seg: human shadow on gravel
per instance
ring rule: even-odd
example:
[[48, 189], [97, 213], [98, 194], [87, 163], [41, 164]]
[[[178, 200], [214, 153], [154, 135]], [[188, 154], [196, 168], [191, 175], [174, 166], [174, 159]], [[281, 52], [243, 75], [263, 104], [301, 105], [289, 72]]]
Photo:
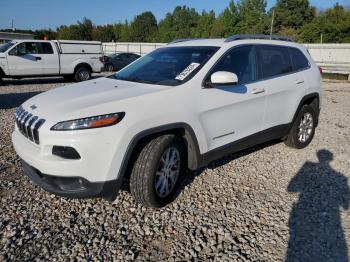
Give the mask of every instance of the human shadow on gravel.
[[42, 92], [27, 92], [25, 93], [16, 93], [0, 94], [0, 110], [14, 108], [19, 106], [27, 100], [36, 95]]
[[333, 160], [333, 154], [327, 150], [321, 150], [316, 153], [320, 163], [306, 162], [303, 166], [290, 182], [288, 186], [288, 192], [298, 192], [300, 193], [298, 202], [294, 204], [290, 216], [289, 223], [290, 235], [286, 257], [286, 262], [295, 261], [315, 261], [319, 262], [324, 261], [348, 261], [348, 250], [346, 241], [342, 226], [340, 214], [340, 208], [348, 209], [350, 202], [350, 190], [346, 177], [332, 168], [329, 163]]

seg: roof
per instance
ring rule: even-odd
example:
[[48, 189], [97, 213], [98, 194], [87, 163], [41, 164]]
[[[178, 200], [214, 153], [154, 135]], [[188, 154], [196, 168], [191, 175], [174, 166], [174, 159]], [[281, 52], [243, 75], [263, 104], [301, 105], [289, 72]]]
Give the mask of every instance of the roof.
[[258, 44], [274, 44], [292, 46], [301, 46], [296, 43], [290, 38], [283, 36], [271, 36], [272, 39], [269, 40], [270, 36], [264, 35], [235, 35], [229, 38], [213, 39], [179, 39], [172, 42], [167, 45], [174, 46], [218, 46], [216, 47], [230, 46], [238, 44], [247, 44], [251, 43]]

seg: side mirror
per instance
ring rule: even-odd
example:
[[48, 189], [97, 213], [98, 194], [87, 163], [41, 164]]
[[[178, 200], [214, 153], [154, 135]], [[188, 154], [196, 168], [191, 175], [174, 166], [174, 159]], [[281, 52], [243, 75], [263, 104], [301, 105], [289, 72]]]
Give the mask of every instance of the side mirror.
[[229, 86], [236, 85], [238, 82], [238, 78], [236, 74], [231, 72], [223, 71], [217, 71], [211, 75], [211, 84], [214, 86], [218, 85], [221, 86]]
[[15, 47], [7, 53], [12, 56], [17, 56], [18, 55], [18, 51], [17, 47]]

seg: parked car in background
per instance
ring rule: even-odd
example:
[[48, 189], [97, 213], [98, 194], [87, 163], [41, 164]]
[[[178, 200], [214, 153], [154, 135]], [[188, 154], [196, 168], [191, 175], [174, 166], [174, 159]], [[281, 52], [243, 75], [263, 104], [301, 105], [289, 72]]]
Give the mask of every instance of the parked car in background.
[[0, 83], [3, 78], [13, 78], [55, 76], [63, 76], [69, 80], [84, 81], [91, 78], [91, 73], [100, 73], [103, 67], [102, 58], [102, 47], [101, 42], [93, 41], [71, 41], [55, 40], [51, 41], [33, 40], [15, 40], [0, 46]]
[[142, 56], [132, 53], [120, 53], [116, 54], [113, 54], [105, 57], [105, 70], [110, 72], [114, 71], [118, 71], [131, 63], [137, 59], [141, 57]]

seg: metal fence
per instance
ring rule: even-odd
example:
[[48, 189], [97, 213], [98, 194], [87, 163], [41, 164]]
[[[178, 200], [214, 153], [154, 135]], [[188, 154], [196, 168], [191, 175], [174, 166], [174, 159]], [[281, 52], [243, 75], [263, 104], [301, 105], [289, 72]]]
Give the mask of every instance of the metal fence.
[[[309, 51], [316, 64], [322, 68], [324, 72], [329, 73], [345, 74], [349, 75], [349, 82], [350, 80], [350, 44], [305, 44]], [[129, 52], [135, 53], [141, 55], [147, 54], [148, 53], [159, 47], [166, 45], [166, 43], [143, 43], [121, 42], [113, 42], [111, 43], [103, 43], [103, 50], [106, 55], [114, 53]]]

